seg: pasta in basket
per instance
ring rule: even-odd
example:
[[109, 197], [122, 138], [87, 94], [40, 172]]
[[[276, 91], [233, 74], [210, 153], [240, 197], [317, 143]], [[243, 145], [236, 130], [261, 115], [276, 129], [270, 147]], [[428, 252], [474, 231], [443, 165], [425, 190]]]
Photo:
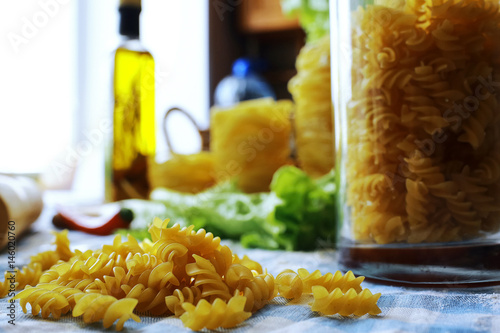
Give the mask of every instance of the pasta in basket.
[[347, 142], [349, 148], [346, 152], [347, 202], [351, 209], [352, 233], [357, 241], [382, 243], [403, 242], [415, 243], [456, 241], [473, 238], [498, 230], [500, 225], [500, 96], [497, 83], [500, 77], [500, 6], [498, 1], [490, 0], [375, 0], [373, 5], [360, 6], [353, 14], [352, 45], [352, 96], [347, 108], [348, 135]]
[[57, 249], [52, 253], [33, 256], [31, 263], [15, 274], [19, 276], [28, 269], [35, 268], [35, 275], [29, 275], [29, 284], [17, 284], [18, 289], [24, 289], [12, 299], [18, 301], [26, 314], [30, 304], [32, 316], [58, 319], [63, 315], [81, 316], [85, 323], [101, 322], [105, 328], [110, 327], [116, 322], [115, 329], [121, 330], [128, 318], [140, 322], [139, 314], [147, 314], [179, 317], [186, 327], [196, 330], [234, 327], [244, 321], [278, 295], [288, 298], [298, 298], [304, 294], [313, 294], [312, 309], [323, 314], [334, 314], [337, 308], [340, 314], [351, 315], [377, 314], [381, 312], [376, 304], [380, 294], [373, 295], [366, 289], [361, 288], [362, 277], [356, 278], [351, 272], [322, 275], [318, 270], [310, 274], [302, 268], [297, 272], [286, 270], [277, 275], [276, 279], [257, 263], [246, 256], [241, 258], [233, 254], [228, 247], [220, 244], [220, 239], [202, 229], [195, 231], [192, 226], [183, 229], [177, 224], [168, 228], [169, 219], [164, 221], [156, 218], [150, 228], [153, 242], [147, 241], [139, 243], [131, 235], [124, 241], [117, 235], [112, 245], [105, 245], [99, 250], [82, 252], [78, 250], [70, 251], [67, 231], [56, 234]]

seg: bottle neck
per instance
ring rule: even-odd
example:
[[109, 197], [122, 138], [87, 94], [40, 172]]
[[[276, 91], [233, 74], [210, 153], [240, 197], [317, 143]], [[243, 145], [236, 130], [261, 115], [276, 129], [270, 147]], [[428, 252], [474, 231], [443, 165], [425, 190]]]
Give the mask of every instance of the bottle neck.
[[140, 27], [139, 20], [141, 9], [142, 8], [137, 6], [123, 5], [125, 6], [120, 6], [119, 10], [120, 16], [120, 22], [119, 33], [124, 36], [128, 39], [138, 39], [140, 34]]

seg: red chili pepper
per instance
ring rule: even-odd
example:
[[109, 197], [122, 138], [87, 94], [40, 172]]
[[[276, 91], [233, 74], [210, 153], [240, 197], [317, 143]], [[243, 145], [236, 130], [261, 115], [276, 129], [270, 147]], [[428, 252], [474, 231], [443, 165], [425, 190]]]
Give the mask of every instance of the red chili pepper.
[[[77, 212], [66, 209], [62, 209], [54, 216], [52, 221], [55, 226], [59, 228], [66, 228], [66, 229], [82, 231], [90, 234], [99, 235], [108, 235], [113, 233], [117, 229], [128, 228], [134, 216], [132, 210], [125, 208], [121, 208], [117, 213], [113, 215], [107, 220], [106, 216], [101, 215], [97, 215], [94, 213], [87, 213]], [[104, 218], [104, 222], [96, 224], [100, 220], [102, 221]], [[94, 227], [89, 225], [88, 221], [91, 221], [90, 225], [97, 225]]]

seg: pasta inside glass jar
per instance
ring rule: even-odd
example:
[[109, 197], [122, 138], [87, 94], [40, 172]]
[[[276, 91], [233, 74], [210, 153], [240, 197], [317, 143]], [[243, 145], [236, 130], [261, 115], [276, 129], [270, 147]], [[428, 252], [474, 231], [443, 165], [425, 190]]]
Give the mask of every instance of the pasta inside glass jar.
[[337, 169], [340, 173], [341, 218], [344, 222], [342, 234], [352, 245], [373, 244], [393, 244], [385, 248], [414, 250], [461, 245], [477, 240], [494, 239], [500, 227], [500, 9], [498, 0], [336, 0], [331, 3], [332, 31], [332, 83], [336, 114], [337, 140]]

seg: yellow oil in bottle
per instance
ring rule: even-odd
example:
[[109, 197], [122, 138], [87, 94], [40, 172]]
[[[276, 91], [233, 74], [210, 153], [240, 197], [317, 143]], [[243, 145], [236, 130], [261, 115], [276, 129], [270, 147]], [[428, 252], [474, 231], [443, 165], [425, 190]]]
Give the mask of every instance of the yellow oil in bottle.
[[114, 83], [113, 143], [111, 159], [111, 184], [107, 185], [112, 188], [107, 190], [107, 199], [113, 201], [134, 198], [147, 198], [150, 188], [148, 181], [148, 162], [155, 154], [155, 96], [154, 59], [148, 51], [137, 51], [123, 46], [118, 48], [115, 54]]

